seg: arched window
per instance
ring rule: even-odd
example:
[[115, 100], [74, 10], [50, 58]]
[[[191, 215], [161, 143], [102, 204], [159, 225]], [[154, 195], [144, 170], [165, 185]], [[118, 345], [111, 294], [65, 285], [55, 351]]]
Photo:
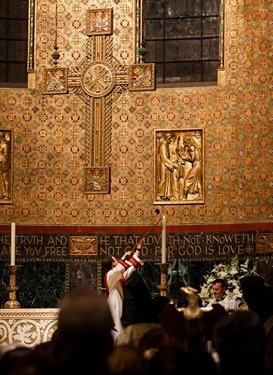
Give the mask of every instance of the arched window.
[[29, 10], [29, 0], [1, 0], [0, 15], [0, 87], [27, 87], [28, 75], [28, 46]]
[[146, 63], [155, 63], [156, 69], [156, 83], [158, 87], [160, 84], [167, 85], [194, 85], [207, 83], [212, 84], [217, 84], [217, 70], [221, 67], [220, 44], [220, 24], [221, 20], [220, 11], [220, 0], [141, 0], [140, 5], [142, 16], [140, 31], [140, 36], [142, 59]]

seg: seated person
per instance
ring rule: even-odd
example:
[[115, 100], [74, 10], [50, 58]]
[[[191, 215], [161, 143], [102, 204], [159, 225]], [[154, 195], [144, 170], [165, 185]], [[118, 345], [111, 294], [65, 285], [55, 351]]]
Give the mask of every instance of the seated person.
[[263, 323], [273, 315], [273, 290], [267, 285], [262, 277], [258, 275], [248, 275], [240, 278], [240, 284], [243, 294], [243, 298], [246, 303], [248, 309], [256, 312], [260, 318]]
[[206, 307], [207, 307], [211, 308], [213, 304], [218, 303], [224, 307], [226, 311], [230, 312], [234, 311], [238, 309], [238, 302], [234, 299], [227, 295], [226, 291], [227, 289], [225, 280], [220, 278], [216, 278], [212, 283], [212, 287], [214, 298]]
[[257, 314], [253, 311], [242, 310], [238, 310], [222, 318], [217, 324], [214, 329], [212, 339], [212, 345], [218, 354], [219, 358], [219, 375], [242, 374], [255, 375], [259, 374], [260, 375], [270, 374], [270, 372], [266, 372], [265, 365], [265, 334], [263, 325]]

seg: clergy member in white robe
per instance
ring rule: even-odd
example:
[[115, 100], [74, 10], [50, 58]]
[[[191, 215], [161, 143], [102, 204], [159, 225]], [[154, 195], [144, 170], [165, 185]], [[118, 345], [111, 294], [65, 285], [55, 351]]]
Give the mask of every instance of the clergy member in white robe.
[[123, 327], [121, 321], [123, 301], [124, 296], [123, 289], [125, 285], [126, 281], [131, 275], [137, 269], [144, 265], [143, 261], [140, 258], [140, 251], [142, 242], [140, 242], [137, 246], [136, 252], [132, 255], [132, 251], [127, 251], [121, 259], [117, 260], [114, 256], [106, 257], [103, 261], [106, 271], [104, 275], [104, 282], [106, 289], [107, 297], [109, 305], [112, 315], [114, 323], [113, 334], [114, 340], [115, 342], [118, 336], [122, 331]]

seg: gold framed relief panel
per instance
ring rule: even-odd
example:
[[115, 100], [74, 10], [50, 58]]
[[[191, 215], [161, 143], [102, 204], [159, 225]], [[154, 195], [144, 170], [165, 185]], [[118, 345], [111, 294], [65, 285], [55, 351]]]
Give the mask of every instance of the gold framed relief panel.
[[2, 129], [0, 127], [0, 204], [12, 204], [13, 177], [13, 135], [12, 130]]
[[106, 166], [102, 166], [100, 167], [85, 167], [85, 180], [84, 193], [89, 194], [109, 194], [110, 192], [110, 168]]
[[153, 63], [145, 63], [141, 64], [134, 64], [129, 67], [129, 86], [128, 86], [130, 91], [136, 91], [155, 90], [155, 64]]
[[104, 9], [98, 9], [88, 10], [87, 13], [86, 34], [86, 35], [90, 36], [95, 35], [107, 35], [112, 34], [113, 22], [113, 12], [112, 8], [106, 8]]
[[154, 204], [204, 204], [204, 131], [201, 127], [200, 129], [177, 130], [155, 130], [154, 139], [155, 146], [154, 147], [155, 152], [154, 159]]
[[72, 256], [77, 256], [75, 257], [82, 256], [98, 256], [98, 241], [97, 236], [71, 236], [69, 239], [69, 254]]
[[64, 94], [68, 92], [68, 73], [67, 68], [60, 67], [53, 68], [45, 69], [43, 71], [43, 94]]

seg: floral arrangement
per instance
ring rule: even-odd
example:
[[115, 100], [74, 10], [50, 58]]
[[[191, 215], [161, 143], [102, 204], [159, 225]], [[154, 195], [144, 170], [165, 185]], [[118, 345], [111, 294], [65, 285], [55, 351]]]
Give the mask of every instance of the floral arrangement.
[[248, 258], [244, 261], [240, 261], [237, 256], [235, 256], [224, 263], [214, 264], [214, 268], [206, 275], [204, 277], [205, 282], [201, 287], [200, 296], [203, 301], [204, 305], [206, 305], [213, 300], [212, 283], [216, 278], [221, 278], [225, 280], [227, 284], [227, 294], [232, 298], [239, 301], [239, 304], [243, 303], [242, 292], [240, 286], [240, 280], [243, 276], [250, 275], [257, 275], [256, 268], [257, 270], [257, 263], [254, 261]]

